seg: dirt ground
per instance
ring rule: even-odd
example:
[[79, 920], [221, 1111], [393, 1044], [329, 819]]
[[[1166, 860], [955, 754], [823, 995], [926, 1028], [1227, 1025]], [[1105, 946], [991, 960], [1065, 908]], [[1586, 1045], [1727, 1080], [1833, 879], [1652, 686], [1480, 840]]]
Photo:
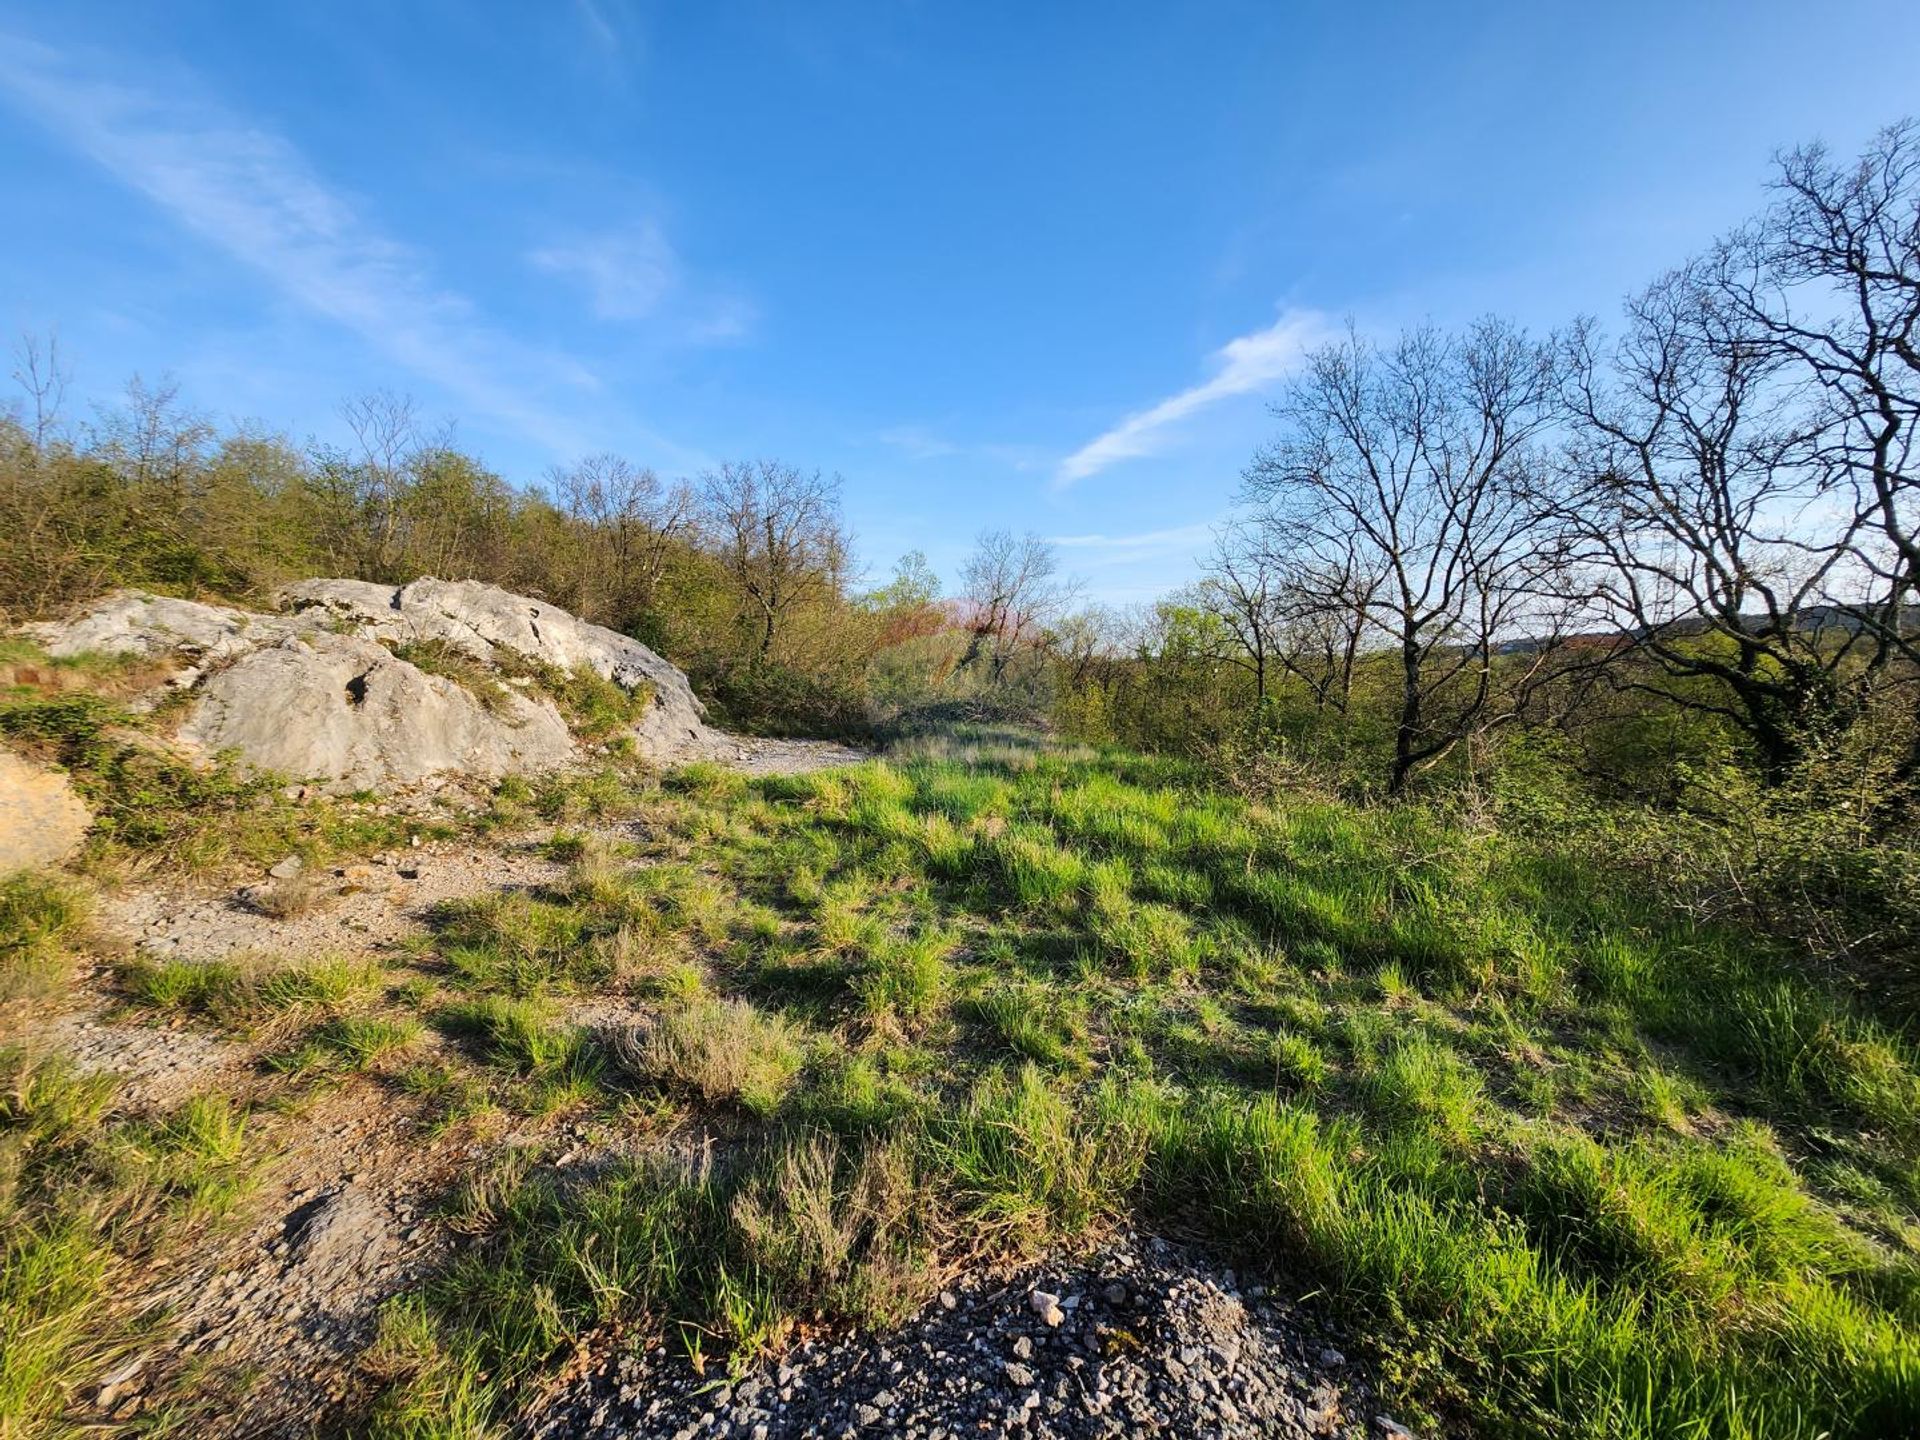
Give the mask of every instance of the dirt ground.
[[[435, 1133], [421, 1106], [390, 1089], [372, 1106], [363, 1081], [288, 1090], [264, 1063], [284, 1041], [271, 1034], [229, 1039], [186, 1020], [161, 1021], [130, 1011], [114, 992], [112, 959], [105, 958], [26, 1025], [32, 1043], [119, 1079], [121, 1106], [130, 1113], [164, 1109], [196, 1093], [218, 1091], [249, 1107], [249, 1149], [270, 1156], [235, 1216], [142, 1277], [131, 1303], [160, 1320], [148, 1345], [101, 1376], [90, 1398], [102, 1422], [137, 1419], [162, 1381], [189, 1368], [213, 1383], [221, 1403], [193, 1419], [194, 1433], [212, 1436], [307, 1436], [352, 1397], [356, 1358], [375, 1334], [382, 1304], [438, 1265], [453, 1241], [437, 1210], [453, 1184], [504, 1147], [538, 1143], [565, 1156], [592, 1152], [601, 1140], [564, 1118], [477, 1140], [470, 1129]], [[100, 898], [95, 917], [98, 954], [194, 962], [236, 958], [387, 957], [425, 936], [435, 909], [449, 901], [545, 886], [565, 873], [542, 849], [552, 826], [508, 836], [427, 843], [306, 875], [325, 898], [299, 914], [274, 915], [261, 902], [276, 878], [194, 888], [153, 881], [129, 884]], [[871, 759], [867, 752], [831, 742], [739, 739], [712, 759], [755, 775], [790, 773]], [[634, 1018], [625, 1001], [595, 996], [573, 1006], [575, 1024], [610, 1024]], [[428, 1029], [413, 1058], [428, 1061], [449, 1042]]]

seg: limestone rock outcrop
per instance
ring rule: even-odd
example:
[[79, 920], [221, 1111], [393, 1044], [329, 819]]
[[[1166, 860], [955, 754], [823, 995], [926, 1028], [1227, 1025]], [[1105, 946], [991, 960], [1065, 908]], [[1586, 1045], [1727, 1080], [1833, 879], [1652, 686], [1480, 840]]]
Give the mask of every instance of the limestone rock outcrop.
[[508, 691], [489, 704], [449, 678], [426, 673], [370, 639], [323, 633], [294, 634], [212, 671], [196, 689], [197, 700], [178, 737], [210, 754], [232, 749], [260, 768], [299, 778], [318, 778], [346, 791], [412, 785], [453, 772], [481, 780], [556, 769], [578, 757], [566, 723], [552, 704]]
[[353, 624], [359, 634], [396, 641], [443, 641], [482, 663], [492, 663], [496, 647], [562, 671], [585, 666], [629, 691], [650, 686], [653, 700], [636, 728], [636, 741], [643, 753], [664, 758], [709, 743], [713, 738], [705, 723], [705, 707], [694, 694], [684, 673], [646, 646], [611, 629], [586, 622], [557, 607], [476, 582], [448, 582], [424, 577], [400, 588], [343, 580], [316, 580], [283, 589], [280, 602], [298, 618], [311, 619], [317, 614]]
[[710, 753], [726, 739], [705, 725], [704, 708], [681, 671], [637, 641], [542, 602], [477, 583], [423, 579], [398, 587], [345, 580], [315, 580], [288, 587], [274, 615], [126, 591], [110, 595], [67, 621], [30, 627], [30, 632], [53, 656], [99, 653], [182, 660], [172, 683], [189, 687], [192, 699], [178, 738], [208, 754], [231, 750], [253, 766], [342, 791], [412, 786], [445, 775], [487, 780], [560, 768], [582, 756], [559, 710], [520, 674], [480, 692], [404, 659], [407, 646], [439, 641], [479, 667], [519, 672], [535, 666], [563, 672], [583, 667], [648, 700], [631, 736], [639, 753], [660, 762]]

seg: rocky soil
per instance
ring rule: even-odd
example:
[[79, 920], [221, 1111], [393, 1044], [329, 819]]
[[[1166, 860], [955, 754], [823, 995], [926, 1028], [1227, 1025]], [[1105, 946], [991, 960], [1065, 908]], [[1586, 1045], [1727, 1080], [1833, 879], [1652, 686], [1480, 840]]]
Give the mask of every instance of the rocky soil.
[[539, 1440], [674, 1440], [895, 1435], [910, 1440], [952, 1440], [989, 1433], [1035, 1437], [1335, 1437], [1387, 1439], [1410, 1434], [1375, 1399], [1365, 1371], [1303, 1310], [1201, 1253], [1152, 1237], [1122, 1237], [1086, 1258], [1060, 1258], [1021, 1270], [974, 1275], [954, 1285], [897, 1332], [813, 1339], [730, 1380], [699, 1375], [664, 1348], [607, 1357], [568, 1391], [535, 1407], [523, 1427]]
[[[235, 887], [182, 891], [156, 885], [129, 886], [103, 898], [98, 918], [103, 929], [121, 944], [157, 959], [216, 959], [242, 953], [276, 957], [373, 953], [424, 932], [432, 912], [440, 904], [477, 895], [537, 888], [561, 880], [565, 867], [545, 857], [538, 845], [550, 833], [541, 829], [505, 842], [445, 841], [373, 856], [365, 861], [303, 869], [293, 860], [274, 867], [285, 874], [267, 874]], [[283, 907], [277, 897], [300, 894], [297, 906]]]
[[139, 1415], [151, 1379], [194, 1366], [221, 1396], [218, 1413], [195, 1415], [190, 1434], [296, 1438], [323, 1432], [339, 1419], [356, 1382], [353, 1360], [375, 1336], [383, 1303], [441, 1264], [451, 1242], [432, 1211], [461, 1167], [479, 1160], [477, 1149], [424, 1134], [411, 1114], [368, 1112], [363, 1096], [344, 1092], [321, 1097], [298, 1114], [256, 1116], [280, 1152], [243, 1208], [244, 1222], [209, 1234], [196, 1254], [180, 1257], [141, 1299], [169, 1317], [164, 1340], [106, 1377], [94, 1406], [117, 1420]]

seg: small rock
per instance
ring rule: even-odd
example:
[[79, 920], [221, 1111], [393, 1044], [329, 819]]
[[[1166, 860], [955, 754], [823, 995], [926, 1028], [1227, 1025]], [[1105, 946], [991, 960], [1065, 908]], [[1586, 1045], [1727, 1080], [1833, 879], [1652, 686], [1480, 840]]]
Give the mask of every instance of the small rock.
[[1057, 1327], [1063, 1323], [1065, 1318], [1058, 1296], [1042, 1290], [1036, 1290], [1031, 1293], [1030, 1306], [1048, 1327]]
[[268, 874], [271, 878], [279, 880], [289, 880], [298, 875], [303, 868], [303, 861], [297, 856], [289, 855], [269, 868]]

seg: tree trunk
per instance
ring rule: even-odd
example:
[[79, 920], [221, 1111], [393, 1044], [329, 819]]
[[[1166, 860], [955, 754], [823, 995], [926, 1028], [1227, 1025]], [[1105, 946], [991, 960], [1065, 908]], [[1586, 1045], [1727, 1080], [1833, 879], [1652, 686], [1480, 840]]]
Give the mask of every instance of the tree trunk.
[[1417, 641], [1410, 635], [1403, 640], [1401, 660], [1403, 671], [1402, 700], [1395, 738], [1395, 754], [1389, 780], [1388, 795], [1396, 797], [1403, 793], [1415, 765], [1415, 749], [1421, 715], [1421, 698], [1419, 684], [1421, 659]]

